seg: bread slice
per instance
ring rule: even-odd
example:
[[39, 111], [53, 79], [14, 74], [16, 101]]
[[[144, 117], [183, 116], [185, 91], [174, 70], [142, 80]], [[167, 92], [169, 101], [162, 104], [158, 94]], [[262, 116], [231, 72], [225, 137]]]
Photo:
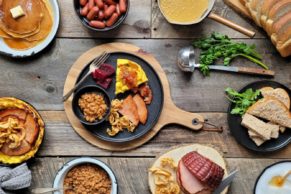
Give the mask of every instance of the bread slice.
[[261, 7], [263, 3], [264, 0], [248, 0], [250, 1], [246, 2], [245, 6], [249, 9], [251, 15], [256, 24], [261, 27], [260, 19], [261, 15]]
[[[271, 138], [277, 139], [279, 136], [279, 134], [280, 126], [276, 124], [274, 124], [270, 122], [267, 124], [271, 125], [269, 126], [271, 130]], [[259, 137], [256, 133], [251, 130], [248, 130], [248, 133], [251, 138], [254, 137]]]
[[250, 130], [248, 130], [248, 133], [250, 137], [254, 142], [257, 146], [259, 146], [263, 144], [265, 142], [267, 141], [265, 140], [264, 140], [258, 136], [256, 136], [258, 135]]
[[280, 0], [282, 1], [278, 1], [274, 6], [272, 6], [267, 16], [266, 24], [264, 29], [265, 29], [267, 33], [271, 36], [273, 33], [273, 26], [274, 22], [278, 21], [281, 18], [286, 14], [289, 14], [287, 13], [291, 12], [291, 0]]
[[271, 126], [270, 128], [271, 125], [251, 115], [246, 113], [242, 118], [243, 118], [241, 124], [245, 127], [253, 132], [262, 139], [264, 140], [268, 140], [271, 139], [271, 135], [272, 131]]
[[259, 100], [250, 107], [248, 108], [247, 113], [267, 120], [282, 126], [289, 128], [291, 128], [291, 113], [290, 113], [288, 108], [280, 101], [275, 98], [271, 97], [266, 97], [264, 98]]
[[286, 42], [282, 43], [278, 43], [276, 46], [276, 48], [279, 52], [282, 57], [286, 57], [291, 56], [291, 39], [290, 39]]
[[264, 0], [264, 1], [261, 7], [261, 12], [260, 23], [263, 28], [267, 27], [266, 26], [266, 24], [268, 17], [269, 12], [274, 5], [278, 2], [282, 0]]
[[284, 89], [280, 88], [272, 89], [274, 88], [269, 87], [265, 87], [261, 89], [260, 90], [263, 97], [273, 97], [277, 99], [283, 103], [289, 110], [290, 107], [290, 99], [289, 95]]

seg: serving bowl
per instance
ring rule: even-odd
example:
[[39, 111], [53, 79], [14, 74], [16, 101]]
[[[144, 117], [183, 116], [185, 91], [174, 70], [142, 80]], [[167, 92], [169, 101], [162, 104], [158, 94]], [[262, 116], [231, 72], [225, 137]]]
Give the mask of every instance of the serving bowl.
[[[111, 102], [110, 98], [107, 92], [102, 88], [98, 86], [94, 85], [89, 85], [81, 88], [75, 92], [72, 103], [72, 107], [75, 115], [80, 121], [83, 124], [91, 126], [93, 125], [97, 125], [105, 121], [109, 115], [110, 114]], [[104, 99], [107, 106], [107, 108], [106, 112], [103, 116], [103, 118], [99, 120], [97, 119], [93, 122], [89, 122], [85, 120], [83, 112], [79, 106], [78, 101], [81, 96], [86, 93], [96, 93], [102, 95]]]
[[85, 17], [80, 14], [80, 13], [82, 6], [80, 4], [80, 0], [74, 0], [74, 8], [77, 15], [82, 24], [87, 28], [93, 31], [98, 32], [104, 32], [112, 30], [118, 28], [124, 21], [128, 14], [130, 6], [130, 0], [128, 0], [126, 1], [127, 5], [127, 8], [125, 13], [121, 15], [118, 19], [112, 26], [103, 28], [95, 28], [89, 25], [89, 20]]
[[[64, 180], [68, 172], [73, 168], [79, 165], [84, 164], [92, 164], [97, 166], [104, 170], [108, 175], [111, 181], [111, 194], [116, 194], [118, 193], [118, 189], [117, 180], [115, 175], [111, 169], [103, 162], [93, 158], [87, 157], [81, 157], [83, 158], [78, 158], [70, 161], [66, 163], [60, 168], [55, 177], [53, 184], [53, 188], [63, 188], [64, 182]], [[57, 191], [53, 193], [56, 194], [61, 194], [64, 192], [62, 191]]]

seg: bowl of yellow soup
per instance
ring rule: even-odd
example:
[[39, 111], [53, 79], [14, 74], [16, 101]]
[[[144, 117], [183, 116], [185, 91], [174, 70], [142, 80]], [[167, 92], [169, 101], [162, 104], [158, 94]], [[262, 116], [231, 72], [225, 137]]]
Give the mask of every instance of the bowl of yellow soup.
[[158, 4], [161, 11], [161, 12], [167, 21], [172, 24], [185, 25], [190, 25], [198, 23], [204, 19], [209, 13], [211, 10], [213, 6], [215, 1], [213, 0], [158, 0]]

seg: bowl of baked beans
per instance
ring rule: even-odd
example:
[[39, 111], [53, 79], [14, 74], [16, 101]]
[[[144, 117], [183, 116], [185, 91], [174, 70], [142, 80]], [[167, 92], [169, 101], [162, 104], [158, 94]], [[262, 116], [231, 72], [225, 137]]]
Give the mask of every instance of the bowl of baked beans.
[[84, 157], [76, 159], [72, 160], [64, 164], [62, 168], [58, 171], [54, 179], [53, 188], [64, 188], [63, 191], [54, 192], [54, 194], [77, 194], [81, 193], [96, 194], [94, 193], [103, 194], [118, 194], [117, 182], [116, 178], [112, 170], [103, 162], [94, 158]]
[[72, 104], [73, 110], [77, 118], [78, 117], [80, 121], [80, 122], [86, 125], [97, 125], [105, 121], [110, 113], [110, 109], [111, 103], [110, 99], [106, 91], [102, 88], [98, 86], [93, 85], [89, 85], [81, 88], [75, 93], [73, 99]]
[[121, 25], [127, 16], [129, 9], [129, 4], [130, 6], [129, 0], [74, 0], [74, 6], [77, 15], [80, 20], [84, 26], [94, 31], [98, 31], [102, 32], [111, 30], [116, 28]]

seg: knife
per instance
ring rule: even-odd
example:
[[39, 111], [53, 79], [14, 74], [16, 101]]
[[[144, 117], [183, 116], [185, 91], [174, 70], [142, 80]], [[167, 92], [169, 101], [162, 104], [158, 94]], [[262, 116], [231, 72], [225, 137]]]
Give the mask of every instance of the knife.
[[233, 170], [225, 179], [224, 178], [220, 184], [213, 193], [214, 194], [219, 194], [228, 186], [229, 186], [235, 177], [235, 176], [238, 171], [236, 168], [235, 170]]

